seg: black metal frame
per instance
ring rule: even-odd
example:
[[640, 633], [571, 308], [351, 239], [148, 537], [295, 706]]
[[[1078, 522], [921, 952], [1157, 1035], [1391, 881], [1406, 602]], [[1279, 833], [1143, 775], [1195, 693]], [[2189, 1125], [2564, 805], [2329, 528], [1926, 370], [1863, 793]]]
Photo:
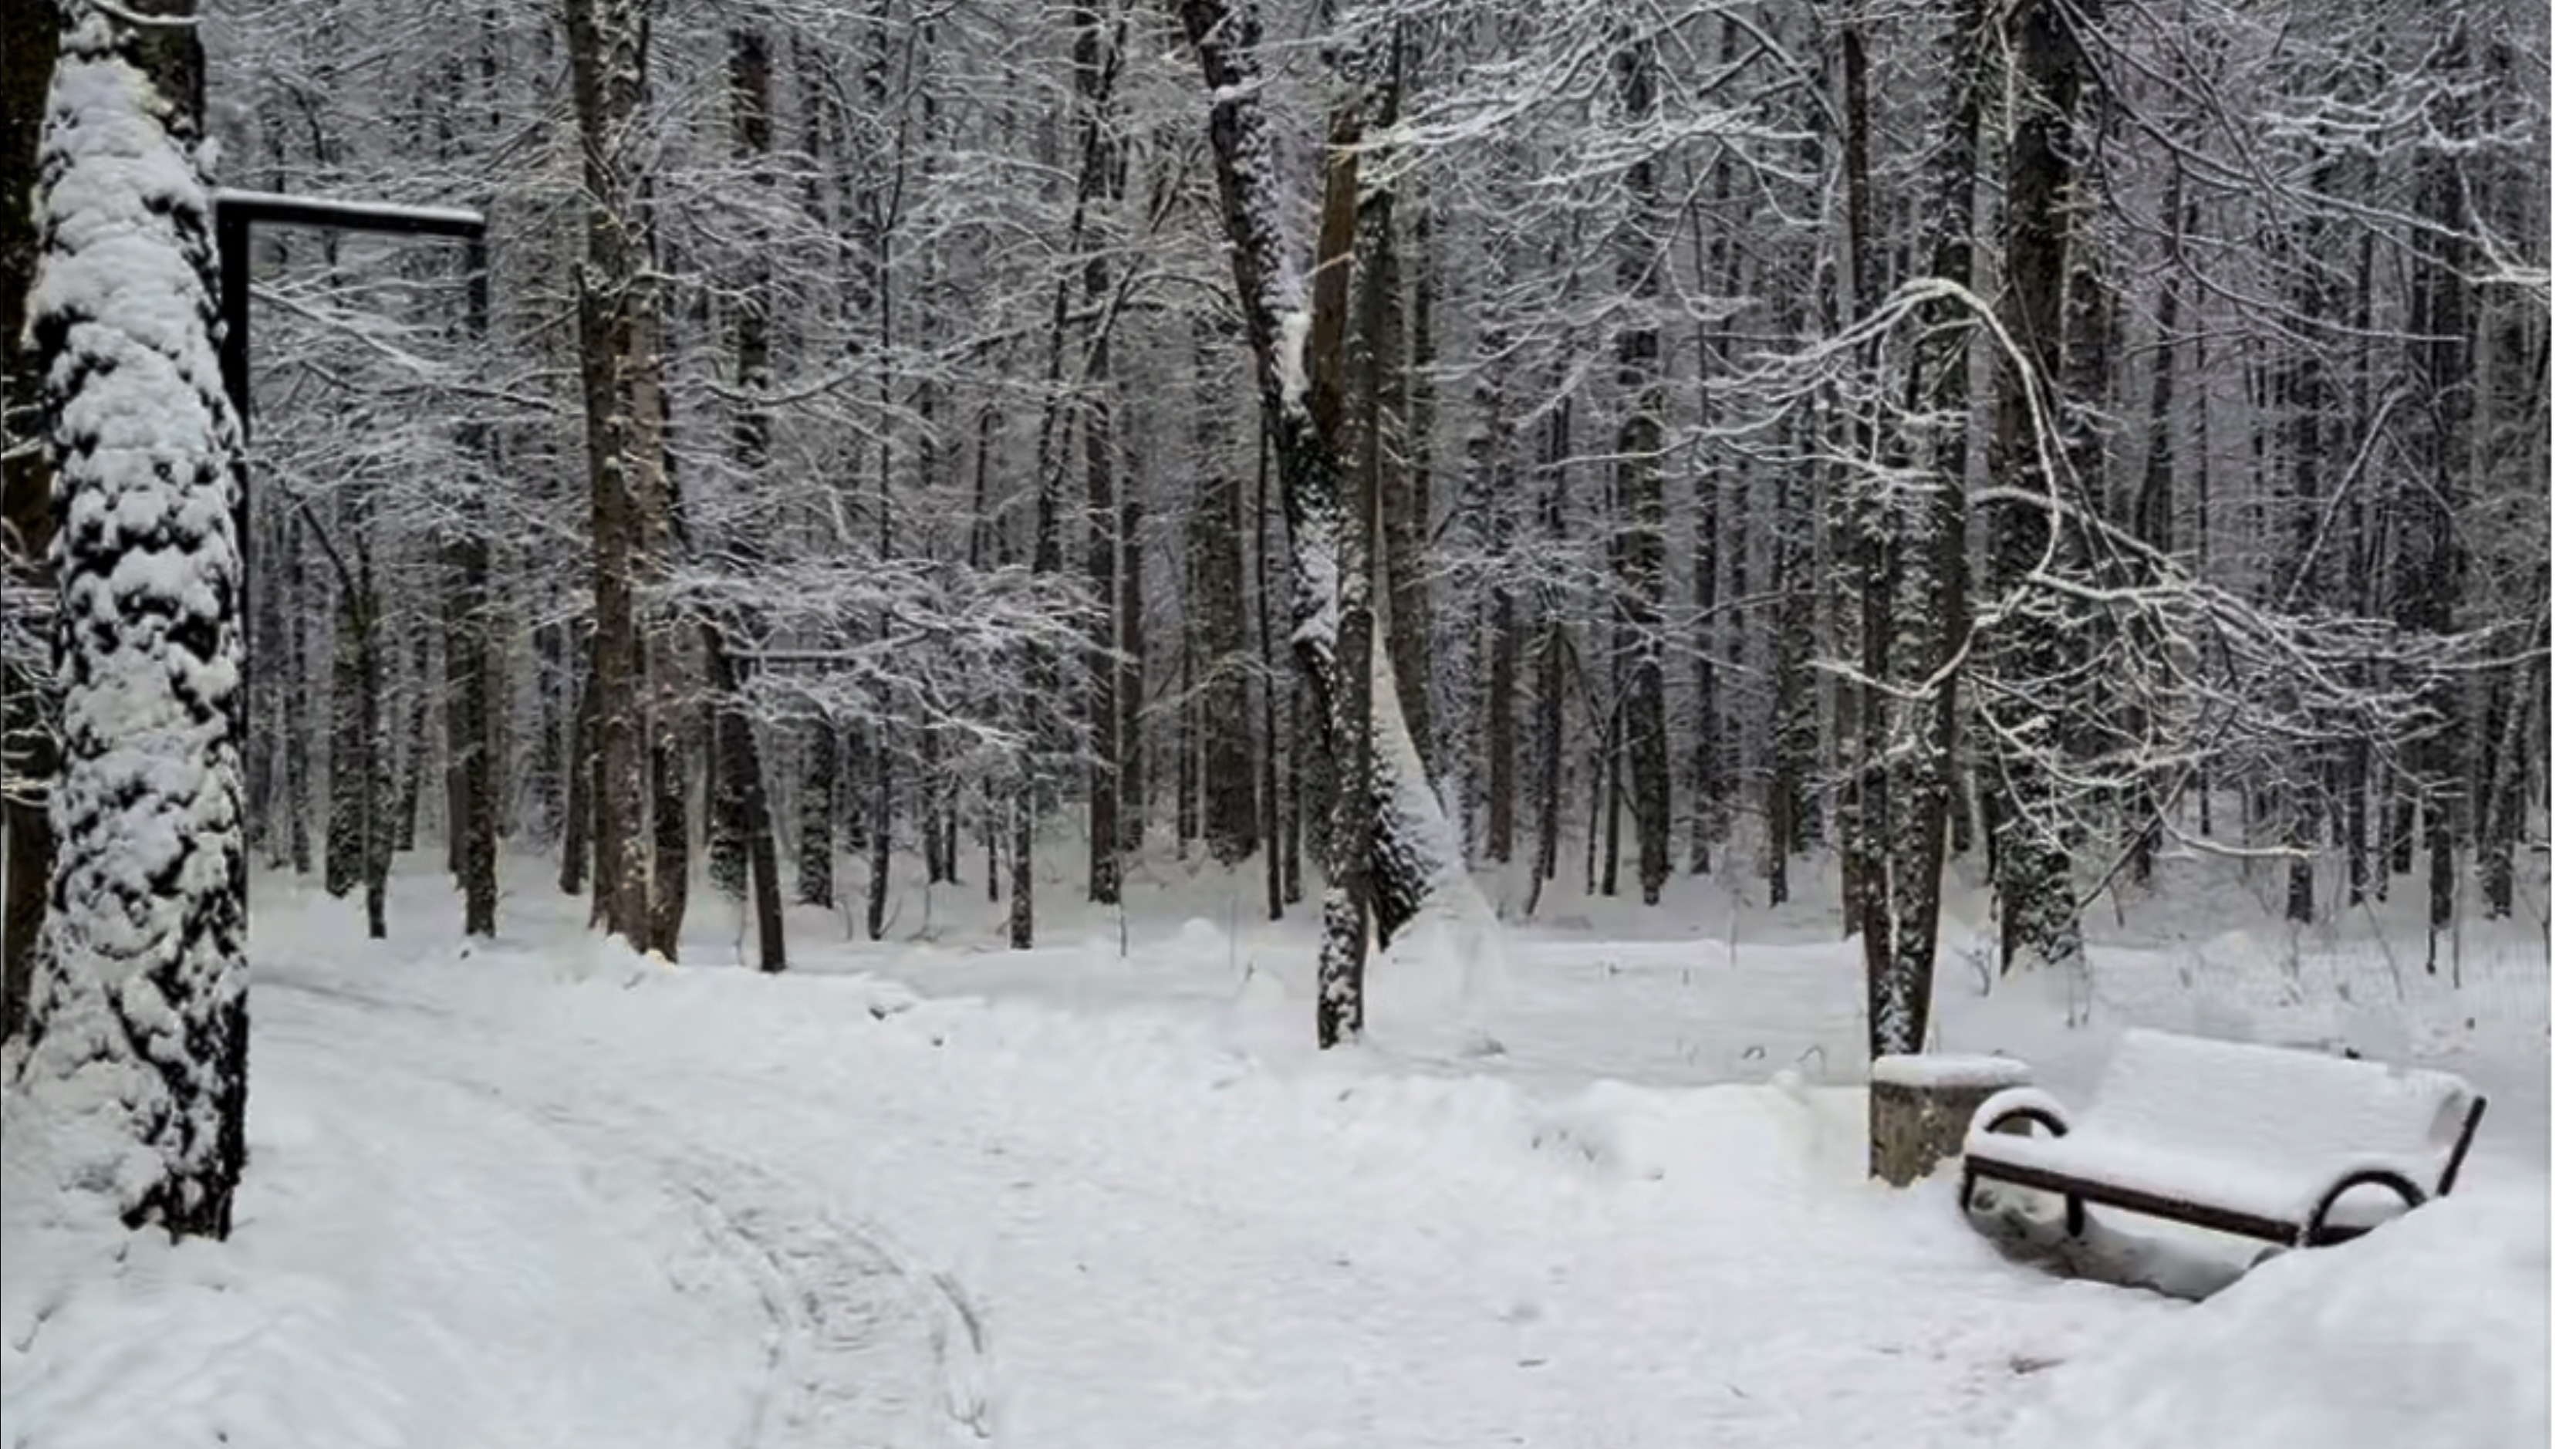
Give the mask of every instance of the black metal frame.
[[479, 251], [487, 230], [482, 214], [300, 198], [271, 193], [219, 190], [212, 195], [219, 267], [219, 312], [224, 328], [219, 351], [224, 385], [247, 434], [250, 394], [249, 351], [250, 231], [257, 224], [467, 239]]
[[[463, 239], [469, 244], [469, 271], [484, 269], [486, 224], [480, 212], [413, 208], [295, 197], [271, 193], [216, 190], [212, 201], [218, 268], [218, 309], [222, 327], [218, 348], [222, 381], [235, 413], [245, 451], [233, 512], [236, 548], [246, 589], [251, 555], [251, 469], [246, 465], [251, 423], [250, 332], [251, 229], [260, 224]], [[248, 708], [236, 712], [233, 734], [236, 747], [247, 745]], [[250, 640], [249, 609], [243, 608], [240, 624], [246, 655]], [[242, 912], [248, 915], [245, 873]]]

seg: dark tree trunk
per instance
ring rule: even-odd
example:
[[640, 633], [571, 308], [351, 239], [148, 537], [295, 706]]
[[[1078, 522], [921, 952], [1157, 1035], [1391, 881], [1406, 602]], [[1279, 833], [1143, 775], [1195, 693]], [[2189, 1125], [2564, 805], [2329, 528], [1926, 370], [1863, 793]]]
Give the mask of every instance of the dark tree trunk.
[[[2425, 402], [2413, 449], [2420, 485], [2400, 491], [2397, 503], [2397, 623], [2436, 636], [2453, 633], [2464, 578], [2454, 524], [2468, 495], [2475, 378], [2469, 228], [2461, 157], [2436, 149], [2418, 161], [2415, 208], [2421, 218], [2409, 298], [2408, 364], [2415, 393]], [[2460, 774], [2457, 743], [2467, 731], [2457, 683], [2442, 675], [2432, 685], [2430, 704], [2436, 721], [2419, 746], [2416, 772], [2423, 783], [2422, 816], [2429, 896], [2426, 971], [2434, 971], [2438, 935], [2452, 923], [2456, 896], [2455, 834]], [[2436, 77], [2459, 77], [2471, 67], [2465, 17], [2452, 17], [2430, 65]], [[2467, 93], [2455, 79], [2436, 101], [2432, 124], [2449, 135], [2467, 126]]]
[[[1143, 725], [1143, 684], [1146, 649], [1143, 614], [1143, 472], [1132, 445], [1125, 452], [1117, 520], [1118, 546], [1118, 639], [1117, 718], [1120, 850], [1128, 854], [1142, 849], [1150, 762]], [[1123, 419], [1129, 443], [1133, 445], [1138, 418], [1132, 409]]]
[[[1815, 652], [1812, 468], [1803, 464], [1778, 471], [1773, 501], [1776, 535], [1772, 559], [1774, 680], [1765, 799], [1767, 898], [1774, 908], [1789, 897], [1789, 863], [1814, 842], [1810, 793], [1820, 750], [1812, 674]], [[1812, 457], [1813, 447], [1801, 447], [1801, 457]]]
[[799, 836], [797, 898], [800, 905], [828, 907], [835, 902], [836, 812], [840, 734], [828, 720], [815, 720], [808, 728], [797, 810]]
[[[1338, 613], [1335, 646], [1334, 738], [1337, 743], [1328, 885], [1323, 899], [1317, 1004], [1318, 1044], [1326, 1050], [1355, 1038], [1364, 1027], [1364, 964], [1369, 947], [1370, 841], [1374, 803], [1373, 714], [1379, 630], [1381, 509], [1390, 442], [1386, 426], [1400, 387], [1395, 306], [1397, 287], [1392, 196], [1384, 187], [1360, 188], [1354, 142], [1374, 110], [1379, 125], [1392, 118], [1395, 96], [1376, 50], [1385, 43], [1382, 35], [1342, 61], [1330, 128], [1342, 147], [1328, 155], [1324, 234], [1325, 270], [1348, 273], [1350, 257], [1365, 257], [1358, 304], [1354, 388], [1360, 411], [1342, 451], [1356, 457], [1337, 522]], [[1338, 318], [1318, 319], [1326, 335], [1318, 350], [1326, 395], [1339, 391]]]
[[[1535, 631], [1539, 647], [1535, 752], [1537, 807], [1529, 890], [1523, 914], [1535, 913], [1545, 884], [1555, 876], [1563, 828], [1562, 814], [1567, 684], [1565, 627], [1556, 594], [1543, 588], [1538, 598], [1542, 612]], [[1564, 545], [1569, 497], [1572, 416], [1570, 402], [1560, 402], [1548, 418], [1542, 471], [1551, 479], [1538, 504], [1540, 530], [1550, 545], [1560, 548]]]
[[641, 951], [649, 944], [650, 859], [647, 829], [647, 728], [636, 581], [649, 561], [639, 522], [640, 502], [659, 487], [660, 446], [650, 431], [659, 414], [651, 322], [659, 313], [658, 285], [647, 258], [637, 147], [644, 143], [645, 23], [641, 0], [566, 0], [566, 28], [586, 190], [586, 263], [579, 271], [578, 318], [590, 481], [597, 761], [592, 789], [593, 897], [596, 922]]
[[55, 846], [44, 791], [56, 768], [52, 720], [56, 704], [45, 622], [55, 584], [46, 554], [56, 531], [51, 472], [44, 449], [15, 447], [16, 440], [35, 434], [43, 405], [41, 373], [24, 347], [28, 302], [40, 253], [35, 198], [40, 140], [62, 19], [55, 0], [0, 0], [0, 195], [10, 202], [0, 206], [0, 423], [9, 445], [0, 464], [0, 773], [25, 784], [0, 793], [0, 854], [6, 857], [5, 878], [0, 878], [0, 1039], [16, 1035], [24, 1022], [39, 933], [44, 920]]
[[1261, 843], [1255, 775], [1250, 662], [1246, 654], [1242, 589], [1244, 514], [1241, 480], [1223, 464], [1223, 370], [1216, 350], [1222, 339], [1206, 337], [1199, 346], [1198, 442], [1200, 481], [1191, 518], [1191, 580], [1196, 654], [1203, 666], [1194, 692], [1199, 701], [1196, 735], [1204, 753], [1204, 833], [1212, 857], [1228, 867], [1247, 859]]
[[[1670, 873], [1671, 788], [1663, 665], [1665, 564], [1664, 437], [1660, 324], [1649, 319], [1622, 330], [1616, 340], [1615, 384], [1627, 410], [1619, 429], [1616, 469], [1619, 510], [1615, 565], [1618, 586], [1613, 649], [1616, 711], [1612, 725], [1633, 788], [1640, 890], [1645, 904], [1657, 904]], [[1650, 307], [1659, 295], [1660, 185], [1654, 160], [1632, 162], [1625, 177], [1627, 213], [1614, 243], [1620, 284], [1633, 306]], [[1613, 62], [1629, 122], [1643, 127], [1657, 112], [1657, 61], [1651, 41], [1640, 36], [1621, 50]], [[1616, 826], [1604, 881], [1616, 867]], [[1615, 812], [1618, 770], [1608, 770]]]
[[[1414, 211], [1409, 270], [1410, 315], [1404, 326], [1411, 356], [1400, 394], [1404, 421], [1401, 464], [1391, 477], [1402, 482], [1402, 493], [1386, 497], [1383, 536], [1387, 553], [1391, 659], [1395, 667], [1398, 701], [1431, 781], [1446, 779], [1449, 767], [1435, 713], [1431, 570], [1428, 557], [1432, 536], [1436, 403], [1433, 373], [1437, 360], [1434, 330], [1433, 191], [1422, 186]], [[1416, 64], [1421, 46], [1410, 43], [1403, 64]]]
[[565, 804], [558, 885], [564, 895], [580, 895], [585, 888], [588, 865], [594, 855], [592, 798], [596, 775], [598, 699], [594, 649], [578, 646], [568, 667], [578, 675], [578, 693], [571, 717], [565, 776]]
[[[1518, 526], [1520, 484], [1505, 386], [1507, 337], [1498, 317], [1489, 312], [1480, 322], [1474, 388], [1474, 424], [1468, 466], [1476, 497], [1472, 513], [1481, 528], [1483, 551], [1495, 573], [1483, 603], [1485, 669], [1483, 711], [1485, 856], [1494, 863], [1509, 863], [1515, 849], [1519, 790], [1516, 729], [1519, 657], [1523, 648], [1517, 603], [1519, 584], [1504, 571]], [[1500, 238], [1487, 239], [1487, 284], [1498, 289], [1506, 279]]]
[[[448, 733], [453, 869], [465, 902], [465, 932], [471, 936], [491, 937], [497, 930], [497, 868], [500, 798], [497, 709], [504, 692], [494, 674], [492, 548], [479, 498], [464, 505], [459, 530], [448, 547], [449, 589], [443, 643], [449, 704]], [[489, 272], [479, 244], [468, 254], [467, 305], [469, 334], [480, 340], [489, 329]], [[464, 443], [468, 456], [489, 461], [490, 440], [483, 426], [469, 425]]]
[[565, 828], [565, 792], [568, 776], [566, 735], [572, 714], [571, 703], [576, 692], [566, 639], [569, 626], [551, 621], [534, 630], [535, 736], [527, 748], [526, 788], [534, 814], [533, 835], [540, 841], [560, 844]]
[[1266, 917], [1273, 922], [1282, 918], [1286, 902], [1293, 900], [1295, 824], [1293, 802], [1283, 791], [1279, 763], [1282, 751], [1277, 700], [1279, 673], [1273, 643], [1270, 597], [1270, 449], [1266, 431], [1256, 443], [1256, 480], [1254, 502], [1256, 604], [1262, 685], [1258, 791], [1263, 850]]
[[[308, 709], [283, 710], [283, 788], [289, 860], [297, 876], [309, 876], [313, 868], [310, 826], [313, 728]], [[310, 595], [302, 565], [301, 531], [291, 528], [284, 530], [283, 545], [275, 553], [281, 591], [288, 605], [283, 611], [291, 622], [279, 632], [282, 675], [301, 701], [309, 697], [306, 643], [310, 624], [305, 612]]]
[[[2005, 219], [2006, 327], [2036, 376], [2006, 376], [1998, 387], [1994, 445], [1997, 477], [2038, 496], [2054, 491], [2043, 461], [2043, 422], [2061, 407], [2054, 377], [2063, 363], [2065, 336], [2063, 301], [2071, 244], [2074, 129], [2084, 94], [2084, 60], [2067, 12], [2054, 5], [2029, 5], [2019, 11], [2011, 24], [2028, 101], [2021, 107], [2013, 134]], [[2071, 823], [2056, 805], [2062, 792], [2045, 761], [2066, 742], [2059, 712], [2017, 691], [2003, 696], [1996, 711], [1995, 765], [2004, 779], [1995, 831], [1995, 886], [2004, 966], [2061, 963], [2075, 958], [2083, 947], [2072, 888], [2072, 864], [2064, 834]], [[2007, 684], [2028, 688], [2059, 679], [2069, 661], [2068, 624], [2033, 603], [2002, 620], [1996, 631], [1995, 670]], [[2045, 557], [2051, 530], [2047, 516], [2034, 506], [2016, 506], [1999, 513], [1992, 531], [1994, 587], [2000, 592], [2018, 587]]]
[[[1118, 592], [1118, 520], [1109, 400], [1111, 343], [1106, 320], [1111, 281], [1108, 256], [1095, 235], [1077, 236], [1076, 250], [1087, 254], [1082, 270], [1083, 301], [1095, 329], [1084, 350], [1083, 393], [1075, 414], [1085, 485], [1084, 539], [1087, 576], [1094, 610], [1092, 646], [1087, 658], [1089, 854], [1087, 899], [1097, 904], [1118, 903], [1122, 876], [1121, 765], [1126, 756], [1119, 736], [1121, 603]], [[1088, 215], [1100, 208], [1109, 191], [1109, 107], [1118, 59], [1111, 42], [1104, 0], [1085, 0], [1077, 7], [1074, 55], [1080, 99], [1082, 149], [1081, 200]]]
[[[2143, 474], [2137, 492], [2132, 526], [2141, 541], [2153, 550], [2170, 551], [2175, 547], [2175, 394], [2181, 313], [2183, 239], [2196, 218], [2186, 207], [2183, 171], [2177, 163], [2169, 175], [2163, 205], [2166, 271], [2158, 281]], [[2163, 846], [2159, 777], [2152, 774], [2138, 781], [2125, 805], [2134, 839], [2128, 859], [2134, 879], [2143, 886], [2153, 882], [2156, 859]], [[2152, 750], [2156, 742], [2146, 734], [2152, 724], [2143, 710], [2130, 711], [2131, 731], [2142, 748]]]
[[[1945, 301], [1927, 311], [1920, 363], [1929, 373], [1930, 411], [1951, 421], [1932, 436], [1928, 460], [1938, 485], [1922, 516], [1904, 518], [1887, 646], [1887, 671], [1910, 695], [1890, 705], [1888, 731], [1893, 757], [1888, 769], [1890, 936], [1886, 976], [1871, 983], [1870, 1018], [1874, 1055], [1920, 1052], [1925, 1041], [1937, 955], [1943, 876], [1952, 826], [1956, 758], [1955, 684], [1946, 677], [1919, 694], [1965, 639], [1970, 323], [1964, 305]], [[1931, 257], [1936, 276], [1973, 291], [1977, 173], [1989, 64], [1984, 45], [1990, 0], [1952, 0], [1944, 53], [1942, 127], [1933, 162], [1936, 215]]]

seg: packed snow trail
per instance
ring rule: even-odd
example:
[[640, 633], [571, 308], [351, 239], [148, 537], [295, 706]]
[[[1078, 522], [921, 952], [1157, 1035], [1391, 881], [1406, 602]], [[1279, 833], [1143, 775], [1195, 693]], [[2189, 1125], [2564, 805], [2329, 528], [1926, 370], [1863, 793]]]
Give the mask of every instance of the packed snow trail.
[[[685, 1293], [752, 1294], [765, 1318], [736, 1445], [757, 1446], [938, 1442], [941, 1428], [956, 1425], [964, 1442], [980, 1438], [983, 1399], [975, 1362], [980, 1329], [952, 1286], [910, 1266], [873, 1229], [840, 1216], [789, 1180], [702, 1140], [678, 1138], [613, 1095], [579, 1090], [577, 1073], [522, 1072], [516, 1094], [503, 1055], [464, 1054], [428, 1024], [467, 1025], [444, 1008], [380, 988], [370, 991], [333, 968], [285, 963], [263, 971], [264, 1005], [287, 1022], [276, 1035], [352, 1076], [358, 1063], [380, 1097], [389, 1087], [424, 1103], [460, 1097], [482, 1105], [478, 1136], [498, 1138], [508, 1163], [545, 1160], [574, 1163], [582, 1186], [598, 1196], [655, 1203], [674, 1287]], [[474, 1176], [450, 1173], [442, 1182], [448, 1192], [473, 1192]], [[683, 1380], [703, 1377], [703, 1368], [681, 1365]], [[584, 1300], [578, 1286], [564, 1296], [575, 1306]], [[513, 1197], [505, 1173], [498, 1196]], [[540, 1050], [531, 1068], [553, 1061]]]
[[[980, 1436], [1029, 1445], [1630, 1443], [1697, 1431], [1776, 1444], [1867, 1442], [1949, 1426], [1973, 1438], [1999, 1431], [2038, 1371], [2081, 1343], [2165, 1306], [2004, 1266], [1934, 1198], [1861, 1189], [1836, 1145], [1851, 1125], [1793, 1089], [1728, 1087], [1673, 1094], [1606, 1085], [1553, 1104], [1489, 1080], [1398, 1075], [1360, 1059], [1285, 1073], [1209, 1046], [1182, 1024], [1142, 1010], [1086, 1017], [1008, 1003], [909, 1001], [876, 982], [623, 967], [569, 987], [510, 957], [395, 967], [287, 960], [263, 966], [262, 1064], [285, 1077], [309, 1053], [320, 1076], [373, 1075], [391, 1149], [420, 1133], [491, 1134], [498, 1115], [515, 1154], [579, 1167], [583, 1182], [662, 1215], [661, 1252], [703, 1263], [701, 1295], [740, 1297], [746, 1279], [770, 1322], [697, 1372], [711, 1390], [749, 1399], [741, 1443], [933, 1443]], [[435, 1104], [481, 1100], [487, 1116], [462, 1122]], [[505, 1172], [485, 1213], [526, 1197]], [[588, 1212], [536, 1196], [538, 1212]]]

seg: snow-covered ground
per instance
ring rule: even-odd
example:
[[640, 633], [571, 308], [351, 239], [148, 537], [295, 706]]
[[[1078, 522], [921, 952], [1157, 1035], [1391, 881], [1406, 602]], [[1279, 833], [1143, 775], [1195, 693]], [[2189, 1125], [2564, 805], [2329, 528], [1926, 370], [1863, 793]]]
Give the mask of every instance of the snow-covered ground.
[[[1310, 923], [1261, 923], [1257, 881], [1153, 860], [1122, 915], [1073, 907], [1061, 876], [1041, 903], [1042, 950], [1002, 952], [980, 890], [907, 888], [887, 942], [855, 941], [833, 913], [800, 913], [788, 977], [737, 970], [733, 912], [702, 896], [676, 970], [600, 945], [534, 861], [518, 863], [499, 941], [462, 950], [445, 881], [426, 871], [396, 881], [394, 940], [363, 942], [352, 906], [279, 879], [258, 886], [249, 1169], [231, 1242], [170, 1247], [119, 1234], [54, 1180], [47, 1120], [2, 1093], [0, 1323], [7, 1445], [1342, 1445], [1527, 1445], [2516, 1446], [2545, 1439], [2548, 964], [2539, 930], [2471, 922], [2459, 986], [2425, 977], [2402, 897], [2370, 925], [2286, 934], [2226, 867], [2178, 870], [2166, 895], [2097, 911], [2093, 978], [1983, 980], [1965, 910], [1936, 1006], [1942, 1051], [2010, 1050], [2079, 1104], [2121, 1023], [2358, 1048], [2456, 1070], [2495, 1098], [2458, 1196], [2354, 1246], [2274, 1260], [2202, 1304], [2057, 1275], [1964, 1226], [1946, 1176], [1901, 1194], [1865, 1181], [1858, 968], [1813, 880], [1780, 912], [1746, 907], [1722, 878], [1653, 911], [1561, 892], [1503, 933], [1443, 920], [1372, 970], [1370, 1044], [1326, 1057], [1311, 1050]], [[2243, 1252], [2167, 1229], [2161, 1250], [2240, 1265]]]

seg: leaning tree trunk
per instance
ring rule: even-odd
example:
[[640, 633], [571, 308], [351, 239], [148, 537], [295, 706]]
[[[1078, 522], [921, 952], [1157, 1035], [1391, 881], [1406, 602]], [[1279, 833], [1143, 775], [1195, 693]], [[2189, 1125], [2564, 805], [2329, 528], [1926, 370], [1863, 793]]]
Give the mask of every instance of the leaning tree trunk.
[[[1173, 0], [1210, 91], [1209, 132], [1222, 222], [1281, 485], [1281, 509], [1295, 567], [1290, 638], [1301, 671], [1325, 709], [1328, 741], [1339, 756], [1335, 653], [1342, 588], [1336, 539], [1344, 505], [1342, 460], [1333, 451], [1341, 426], [1341, 405], [1320, 362], [1337, 356], [1347, 307], [1348, 267], [1324, 267], [1317, 277], [1300, 386], [1292, 391], [1280, 348], [1298, 296], [1275, 203], [1278, 189], [1273, 146], [1263, 102], [1259, 19], [1252, 9], [1223, 0]], [[1452, 832], [1427, 779], [1400, 710], [1391, 697], [1373, 700], [1367, 715], [1372, 733], [1371, 907], [1381, 941], [1417, 915], [1439, 884], [1464, 873]], [[1326, 197], [1324, 225], [1341, 227], [1342, 246], [1319, 245], [1322, 258], [1348, 254], [1351, 203]], [[1371, 690], [1392, 689], [1388, 672], [1372, 670]], [[1357, 140], [1355, 117], [1335, 142]]]
[[[62, 706], [60, 769], [49, 801], [57, 849], [28, 1031], [27, 1081], [99, 1130], [57, 1137], [95, 1159], [61, 1163], [65, 1181], [108, 1190], [127, 1226], [224, 1238], [246, 1153], [246, 855], [240, 765], [242, 559], [234, 525], [244, 469], [239, 422], [224, 391], [215, 348], [214, 245], [197, 156], [203, 63], [187, 0], [129, 0], [133, 10], [182, 19], [179, 26], [136, 26], [126, 8], [85, 7], [66, 23], [41, 168], [48, 179], [28, 339], [44, 365], [39, 428], [66, 526], [56, 550], [61, 617], [85, 621], [55, 637]], [[134, 419], [152, 420], [148, 439], [133, 435]]]

